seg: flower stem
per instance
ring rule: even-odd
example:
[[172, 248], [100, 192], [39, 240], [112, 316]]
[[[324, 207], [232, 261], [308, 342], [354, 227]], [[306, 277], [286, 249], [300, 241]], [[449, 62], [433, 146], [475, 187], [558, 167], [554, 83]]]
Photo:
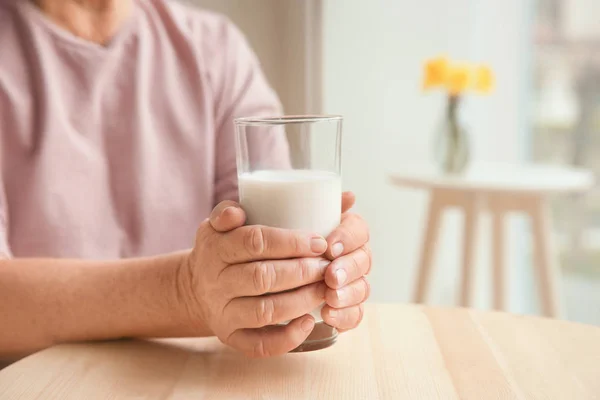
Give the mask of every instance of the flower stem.
[[446, 171], [455, 173], [458, 167], [457, 162], [458, 162], [457, 158], [459, 149], [459, 128], [457, 118], [457, 113], [460, 97], [457, 95], [450, 95], [448, 99], [447, 116], [447, 120], [449, 132], [449, 142], [448, 151], [446, 155], [445, 166]]

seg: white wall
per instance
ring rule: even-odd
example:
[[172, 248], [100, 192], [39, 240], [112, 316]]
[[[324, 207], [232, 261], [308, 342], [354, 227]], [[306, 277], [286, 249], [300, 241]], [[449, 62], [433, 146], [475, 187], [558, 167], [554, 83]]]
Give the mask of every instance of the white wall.
[[[325, 112], [344, 114], [344, 182], [346, 189], [354, 190], [358, 197], [358, 209], [370, 222], [375, 266], [372, 276], [373, 298], [379, 301], [406, 301], [410, 298], [424, 220], [427, 197], [422, 193], [393, 188], [386, 181], [386, 176], [395, 170], [409, 169], [431, 158], [431, 135], [442, 111], [443, 101], [441, 94], [421, 94], [420, 87], [423, 60], [441, 53], [451, 57], [486, 61], [492, 64], [498, 75], [498, 89], [491, 98], [469, 98], [464, 112], [472, 131], [475, 158], [497, 161], [514, 160], [520, 158], [520, 77], [522, 73], [521, 47], [524, 9], [522, 1], [442, 0], [401, 1], [387, 0], [323, 1], [323, 83], [323, 107]], [[437, 271], [431, 303], [454, 303], [460, 243], [456, 240], [459, 220], [450, 217], [442, 236], [443, 245], [438, 254]], [[476, 270], [487, 271], [487, 246], [481, 246]], [[488, 305], [486, 290], [477, 293], [477, 306]]]

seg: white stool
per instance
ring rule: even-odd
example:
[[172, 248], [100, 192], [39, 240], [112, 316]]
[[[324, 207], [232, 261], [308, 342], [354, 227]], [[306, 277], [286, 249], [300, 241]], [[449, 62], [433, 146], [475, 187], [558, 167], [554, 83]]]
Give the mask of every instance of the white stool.
[[493, 308], [505, 310], [507, 285], [504, 262], [504, 216], [510, 212], [524, 212], [531, 217], [538, 286], [543, 315], [557, 317], [562, 314], [560, 297], [558, 293], [559, 274], [558, 257], [552, 242], [553, 231], [548, 199], [550, 194], [587, 191], [594, 185], [591, 171], [559, 166], [498, 164], [474, 164], [462, 175], [446, 175], [422, 168], [403, 174], [394, 174], [389, 178], [394, 185], [430, 190], [430, 200], [413, 301], [423, 303], [428, 291], [431, 274], [431, 266], [434, 255], [441, 216], [447, 208], [457, 207], [464, 212], [464, 232], [461, 283], [459, 294], [459, 305], [470, 306], [472, 297], [474, 245], [479, 216], [484, 211], [490, 212], [492, 217]]

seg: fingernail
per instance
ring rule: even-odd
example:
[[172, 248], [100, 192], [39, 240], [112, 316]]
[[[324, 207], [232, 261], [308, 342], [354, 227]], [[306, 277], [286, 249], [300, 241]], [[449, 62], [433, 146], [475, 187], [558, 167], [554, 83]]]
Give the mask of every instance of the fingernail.
[[301, 323], [301, 327], [303, 331], [307, 332], [311, 332], [313, 328], [315, 323], [313, 319], [311, 318], [307, 318]]
[[319, 262], [319, 266], [320, 268], [324, 268], [328, 266], [331, 262], [328, 260], [320, 260]]
[[219, 217], [223, 217], [224, 216], [228, 213], [231, 214], [234, 210], [235, 208], [231, 206], [229, 206], [222, 210], [222, 212]]
[[338, 285], [342, 285], [346, 282], [347, 276], [347, 274], [345, 270], [343, 269], [338, 269], [335, 273], [336, 278], [337, 282]]
[[343, 244], [340, 242], [336, 243], [332, 246], [332, 255], [333, 257], [337, 257], [342, 254], [342, 253], [344, 249]]
[[327, 243], [325, 239], [321, 237], [316, 237], [311, 239], [310, 247], [311, 249], [314, 253], [321, 254], [325, 252], [327, 248]]
[[339, 301], [343, 301], [345, 299], [346, 295], [346, 291], [344, 290], [337, 290], [336, 293], [337, 298]]

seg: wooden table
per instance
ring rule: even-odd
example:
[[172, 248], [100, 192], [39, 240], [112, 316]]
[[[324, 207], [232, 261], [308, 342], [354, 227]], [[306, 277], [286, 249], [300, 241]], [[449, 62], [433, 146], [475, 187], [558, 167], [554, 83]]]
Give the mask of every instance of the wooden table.
[[460, 175], [448, 175], [424, 166], [402, 173], [393, 174], [389, 179], [395, 186], [423, 189], [431, 193], [427, 221], [423, 238], [413, 301], [423, 304], [428, 291], [431, 274], [431, 265], [435, 252], [438, 233], [444, 211], [453, 208], [461, 210], [464, 215], [463, 249], [461, 279], [458, 304], [465, 307], [471, 306], [473, 290], [473, 262], [479, 218], [487, 210], [492, 216], [492, 227], [493, 307], [500, 310], [506, 310], [507, 277], [504, 259], [505, 247], [505, 217], [512, 212], [522, 212], [530, 217], [532, 225], [534, 256], [537, 265], [536, 276], [542, 314], [558, 318], [563, 314], [558, 288], [560, 279], [557, 254], [552, 239], [553, 232], [549, 201], [550, 196], [555, 194], [583, 192], [588, 190], [595, 184], [591, 171], [563, 166], [524, 164], [508, 164], [481, 163], [471, 165], [465, 173]]
[[600, 328], [553, 320], [459, 309], [444, 309], [398, 305], [369, 305], [362, 325], [354, 331], [343, 334], [336, 345], [320, 352], [291, 354], [271, 359], [249, 360], [212, 339], [186, 339], [151, 341], [119, 341], [89, 344], [62, 345], [34, 354], [0, 371], [0, 399], [72, 399], [83, 400], [106, 399], [232, 399], [478, 399], [600, 399]]

